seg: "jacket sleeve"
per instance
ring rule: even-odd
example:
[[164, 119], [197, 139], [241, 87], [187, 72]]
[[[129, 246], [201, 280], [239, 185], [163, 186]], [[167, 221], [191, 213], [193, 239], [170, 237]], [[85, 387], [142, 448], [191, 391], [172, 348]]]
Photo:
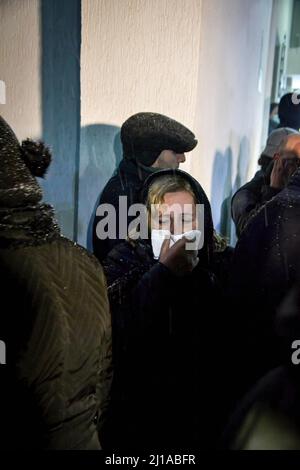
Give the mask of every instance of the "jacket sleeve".
[[281, 189], [274, 188], [270, 186], [265, 186], [262, 190], [262, 202], [264, 203], [269, 201], [281, 191]]
[[134, 268], [130, 270], [125, 274], [115, 279], [108, 287], [108, 293], [111, 304], [113, 315], [113, 324], [119, 328], [124, 329], [130, 329], [132, 333], [140, 335], [145, 329], [155, 322], [156, 318], [156, 313], [168, 304], [168, 298], [171, 296], [173, 275], [168, 268], [158, 262], [145, 273], [141, 275], [139, 268]]
[[265, 184], [265, 179], [262, 172], [258, 172], [252, 180], [237, 191], [232, 199], [232, 218], [236, 226], [237, 237], [240, 235], [246, 226], [249, 220], [264, 203], [268, 201], [280, 191]]
[[246, 225], [253, 211], [257, 210], [257, 207], [259, 207], [259, 200], [258, 195], [253, 193], [246, 189], [238, 191], [234, 196], [232, 200], [232, 218], [235, 224], [236, 228], [237, 236], [240, 236]]
[[[109, 181], [101, 193], [97, 207], [93, 223], [93, 252], [100, 262], [102, 262], [113, 248], [120, 243], [124, 242], [127, 236], [127, 228], [134, 217], [127, 215], [127, 219], [122, 222], [126, 224], [126, 227], [120, 227], [119, 223], [120, 209], [123, 214], [123, 210], [128, 211], [119, 205], [125, 203], [124, 198], [121, 203], [120, 197], [125, 198], [128, 209], [131, 204], [137, 202], [136, 197], [136, 193], [137, 189], [134, 181], [129, 177], [118, 171]], [[113, 232], [110, 236], [104, 239], [100, 239], [97, 235], [97, 227], [100, 222], [108, 216], [106, 215], [97, 215], [97, 208], [103, 204], [109, 204], [115, 209], [115, 217], [114, 221]], [[113, 219], [113, 216], [109, 217], [110, 223]]]

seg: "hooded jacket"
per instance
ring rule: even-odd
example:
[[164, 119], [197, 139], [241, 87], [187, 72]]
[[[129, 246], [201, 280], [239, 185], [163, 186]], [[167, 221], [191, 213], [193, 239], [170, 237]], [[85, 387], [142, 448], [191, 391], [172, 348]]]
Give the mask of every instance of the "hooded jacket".
[[[116, 209], [116, 238], [107, 238], [102, 240], [97, 237], [97, 224], [104, 218], [101, 216], [95, 215], [93, 226], [93, 254], [102, 262], [106, 256], [114, 246], [120, 243], [119, 230], [119, 197], [126, 195], [127, 207], [139, 201], [139, 196], [145, 179], [149, 176], [149, 172], [144, 168], [138, 165], [135, 161], [124, 159], [120, 163], [118, 169], [110, 179], [104, 188], [100, 196], [98, 206], [104, 204], [110, 204]], [[131, 222], [132, 218], [128, 216], [128, 224]]]
[[0, 117], [0, 282], [1, 296], [0, 339], [6, 347], [6, 363], [0, 365], [0, 400], [1, 432], [0, 447], [4, 449], [100, 449], [97, 426], [102, 420], [107, 401], [110, 384], [109, 376], [111, 339], [109, 310], [103, 271], [97, 260], [83, 249], [62, 236], [56, 223], [51, 206], [41, 203], [42, 192], [33, 174], [42, 176], [50, 161], [49, 152], [42, 146], [28, 142], [20, 146], [13, 132], [5, 121]]
[[[110, 411], [110, 421], [107, 430], [107, 447], [155, 449], [198, 447], [208, 448], [212, 446], [221, 420], [220, 412], [222, 399], [216, 400], [217, 384], [221, 377], [216, 373], [217, 366], [215, 345], [222, 327], [222, 316], [220, 310], [220, 293], [217, 281], [211, 269], [211, 260], [213, 236], [213, 227], [209, 202], [201, 186], [189, 175], [179, 170], [164, 170], [151, 175], [145, 182], [142, 200], [146, 198], [151, 182], [163, 175], [173, 173], [187, 179], [194, 191], [198, 202], [204, 204], [205, 218], [205, 243], [199, 254], [200, 262], [190, 275], [178, 278], [164, 265], [154, 259], [151, 244], [148, 239], [129, 240], [119, 245], [110, 252], [104, 263], [104, 267], [108, 282], [108, 292], [112, 311], [114, 378]], [[212, 404], [217, 417], [212, 419]]]

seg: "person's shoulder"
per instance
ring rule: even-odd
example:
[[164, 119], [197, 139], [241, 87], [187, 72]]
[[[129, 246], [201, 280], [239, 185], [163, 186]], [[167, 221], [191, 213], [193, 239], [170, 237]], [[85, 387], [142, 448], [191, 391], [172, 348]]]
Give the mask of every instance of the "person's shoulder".
[[75, 242], [64, 236], [60, 236], [60, 237], [51, 243], [47, 244], [47, 249], [51, 255], [51, 251], [55, 249], [55, 244], [58, 249], [60, 247], [65, 253], [78, 260], [78, 269], [82, 263], [87, 264], [93, 269], [101, 274], [103, 270], [102, 266], [98, 259], [89, 251], [83, 246]]
[[136, 256], [135, 250], [127, 240], [116, 245], [112, 249], [107, 255], [103, 261], [103, 267], [107, 280], [107, 284], [109, 288], [120, 278], [124, 279], [131, 275], [129, 274], [136, 270], [139, 266], [139, 261]]
[[119, 196], [125, 196], [130, 197], [134, 193], [140, 189], [139, 187], [140, 181], [130, 176], [118, 173], [112, 177], [110, 179], [102, 190], [99, 201], [100, 204], [109, 203], [116, 205], [118, 200]]
[[114, 174], [107, 182], [104, 187], [101, 193], [101, 199], [106, 198], [111, 195], [111, 192], [117, 190], [117, 189], [122, 187], [120, 176], [119, 174]]
[[276, 196], [276, 200], [279, 204], [284, 205], [285, 205], [290, 208], [299, 206], [300, 204], [300, 184], [296, 184], [296, 185], [291, 182], [291, 183], [279, 192], [278, 192]]
[[261, 226], [265, 229], [269, 228], [270, 230], [277, 221], [276, 216], [282, 216], [284, 211], [288, 208], [287, 199], [283, 193], [283, 190], [276, 194], [270, 199], [264, 202], [257, 207], [250, 215], [247, 224], [247, 231], [251, 226], [254, 231], [256, 227]]
[[256, 172], [256, 173], [252, 179], [244, 184], [239, 188], [235, 192], [232, 197], [232, 201], [236, 199], [237, 195], [239, 197], [243, 197], [243, 192], [251, 193], [255, 193], [257, 192], [259, 194], [264, 183], [265, 179], [264, 173], [260, 170]]
[[106, 266], [110, 263], [127, 264], [133, 264], [137, 261], [138, 243], [130, 240], [125, 240], [115, 245], [112, 249], [107, 255], [104, 261], [104, 265]]
[[[284, 449], [299, 448], [299, 428], [295, 435], [295, 420], [298, 416], [298, 403], [293, 399], [297, 394], [297, 386], [291, 373], [289, 368], [281, 366], [270, 371], [263, 377], [258, 382], [246, 395], [242, 400], [232, 416], [231, 421], [227, 431], [231, 429], [233, 438], [232, 442], [233, 448], [240, 449]], [[287, 404], [286, 400], [287, 392], [291, 398]], [[245, 443], [244, 439], [246, 435], [248, 436]], [[246, 432], [247, 428], [251, 432]]]
[[250, 218], [249, 221], [256, 220], [257, 222], [260, 220], [267, 222], [266, 228], [274, 224], [273, 223], [277, 222], [276, 217], [285, 217], [285, 214], [293, 213], [295, 211], [299, 212], [300, 206], [300, 189], [298, 193], [292, 192], [288, 186], [285, 189], [279, 190], [270, 191], [268, 197], [257, 209]]
[[141, 240], [131, 240], [129, 239], [118, 244], [110, 251], [106, 257], [103, 262], [103, 266], [106, 273], [108, 273], [116, 269], [120, 270], [123, 272], [128, 272], [132, 270], [143, 269], [143, 270], [147, 267], [151, 267], [154, 262], [150, 252], [149, 246]]
[[245, 417], [236, 435], [231, 448], [237, 450], [300, 450], [300, 437], [299, 428], [295, 422], [290, 416], [279, 409], [275, 409], [267, 403], [255, 403]]

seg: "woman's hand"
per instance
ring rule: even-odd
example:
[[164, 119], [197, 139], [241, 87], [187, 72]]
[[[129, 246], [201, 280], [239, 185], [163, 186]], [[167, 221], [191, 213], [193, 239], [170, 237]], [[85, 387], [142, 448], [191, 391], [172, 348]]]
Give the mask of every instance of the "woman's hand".
[[192, 240], [188, 240], [184, 237], [179, 240], [170, 248], [170, 238], [165, 239], [162, 245], [159, 260], [159, 262], [165, 265], [174, 274], [179, 277], [183, 276], [191, 272], [197, 265], [199, 263], [198, 252], [197, 250], [186, 250], [185, 243], [191, 243]]

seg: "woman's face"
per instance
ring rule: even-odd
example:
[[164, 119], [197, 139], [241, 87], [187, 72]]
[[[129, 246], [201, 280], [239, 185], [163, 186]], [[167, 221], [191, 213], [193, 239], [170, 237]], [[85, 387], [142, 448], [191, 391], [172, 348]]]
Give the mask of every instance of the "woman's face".
[[156, 217], [152, 218], [151, 228], [155, 229], [168, 230], [175, 235], [180, 234], [197, 229], [196, 207], [193, 196], [188, 191], [182, 190], [184, 191], [170, 192], [165, 194], [163, 203], [158, 205], [158, 214], [156, 211]]

